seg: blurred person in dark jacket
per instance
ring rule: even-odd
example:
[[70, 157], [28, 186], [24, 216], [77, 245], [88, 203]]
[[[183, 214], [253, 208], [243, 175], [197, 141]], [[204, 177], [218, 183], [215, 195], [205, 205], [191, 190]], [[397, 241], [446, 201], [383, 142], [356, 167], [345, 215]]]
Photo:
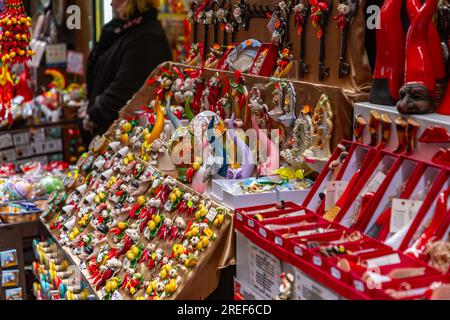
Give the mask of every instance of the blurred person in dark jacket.
[[166, 35], [160, 23], [157, 19], [159, 0], [112, 0], [111, 4], [114, 10], [115, 18], [103, 27], [100, 39], [89, 56], [87, 75], [87, 85], [89, 102], [87, 108], [80, 112], [79, 120], [83, 138], [87, 144], [97, 135], [105, 133], [113, 122], [117, 119], [120, 111], [140, 88], [154, 68], [163, 62], [171, 60], [171, 52]]

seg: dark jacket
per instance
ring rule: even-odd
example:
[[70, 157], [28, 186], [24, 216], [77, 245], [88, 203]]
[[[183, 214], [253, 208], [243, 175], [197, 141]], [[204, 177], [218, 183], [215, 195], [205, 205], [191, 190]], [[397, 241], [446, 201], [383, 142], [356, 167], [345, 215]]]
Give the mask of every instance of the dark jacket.
[[94, 135], [103, 134], [118, 117], [118, 113], [141, 87], [154, 68], [163, 62], [171, 60], [171, 51], [164, 31], [157, 17], [156, 11], [152, 11], [144, 15], [140, 23], [118, 33], [117, 23], [122, 23], [114, 20], [104, 27], [105, 34], [91, 54], [88, 65], [88, 92], [89, 100], [88, 113], [91, 120], [98, 126]]

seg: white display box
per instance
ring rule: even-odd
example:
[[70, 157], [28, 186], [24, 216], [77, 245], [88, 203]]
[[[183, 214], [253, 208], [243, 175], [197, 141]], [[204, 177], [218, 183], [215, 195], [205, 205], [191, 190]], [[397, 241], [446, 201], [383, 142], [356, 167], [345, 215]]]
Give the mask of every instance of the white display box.
[[211, 195], [216, 201], [232, 209], [262, 205], [277, 203], [278, 201], [277, 197], [278, 195], [276, 190], [273, 191], [255, 194], [237, 194], [233, 193], [233, 185], [244, 180], [227, 180], [212, 180]]
[[13, 141], [15, 146], [20, 146], [25, 145], [29, 143], [29, 132], [22, 132], [14, 134], [13, 135]]
[[20, 159], [27, 158], [33, 156], [33, 151], [31, 145], [28, 144], [26, 145], [19, 146], [15, 148], [16, 158]]
[[14, 144], [13, 145], [13, 140], [11, 134], [5, 133], [7, 134], [4, 134], [0, 135], [0, 149], [4, 149], [12, 147]]
[[16, 159], [16, 154], [14, 149], [6, 149], [8, 150], [4, 150], [0, 151], [0, 161], [4, 162], [5, 163], [10, 163], [15, 161]]
[[33, 153], [34, 155], [38, 155], [42, 154], [46, 152], [46, 143], [44, 142], [35, 142], [31, 144], [31, 149], [32, 147]]
[[61, 152], [62, 150], [62, 141], [59, 139], [55, 139], [57, 140], [52, 140], [46, 141], [45, 146], [45, 152], [48, 153], [52, 153]]
[[[391, 138], [388, 145], [386, 146], [386, 150], [393, 151], [398, 147], [398, 139], [394, 122], [399, 117], [408, 118], [412, 118], [420, 124], [420, 127], [417, 136], [417, 140], [421, 137], [423, 133], [428, 127], [439, 126], [446, 128], [450, 133], [450, 116], [441, 115], [434, 113], [435, 114], [417, 115], [402, 115], [398, 113], [396, 107], [392, 106], [385, 106], [373, 104], [366, 102], [362, 103], [356, 103], [354, 113], [362, 115], [369, 123], [371, 109], [375, 110], [382, 114], [384, 113], [389, 115], [393, 121]], [[449, 147], [450, 143], [445, 145], [438, 143], [423, 143], [417, 142], [417, 147], [411, 156], [419, 160], [428, 161], [444, 146]], [[369, 143], [370, 139], [369, 130], [366, 128], [363, 135], [364, 143]]]
[[30, 131], [31, 140], [34, 142], [41, 142], [45, 141], [46, 137], [45, 132], [45, 128], [42, 128], [38, 129], [34, 129]]

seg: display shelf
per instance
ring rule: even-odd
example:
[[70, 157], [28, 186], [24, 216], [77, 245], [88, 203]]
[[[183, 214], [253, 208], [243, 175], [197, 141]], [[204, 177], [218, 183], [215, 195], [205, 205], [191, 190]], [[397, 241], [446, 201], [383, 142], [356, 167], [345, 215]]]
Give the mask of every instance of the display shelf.
[[45, 229], [48, 234], [57, 245], [60, 250], [65, 253], [65, 254], [71, 265], [75, 266], [80, 270], [79, 274], [81, 275], [82, 279], [82, 286], [89, 288], [90, 294], [90, 295], [87, 300], [91, 300], [95, 299], [99, 300], [102, 298], [98, 296], [98, 295], [97, 291], [93, 288], [88, 280], [88, 276], [85, 272], [85, 271], [79, 268], [81, 261], [76, 257], [69, 252], [60, 244], [58, 239], [48, 227], [41, 219], [40, 223]]
[[[411, 117], [421, 125], [417, 134], [417, 139], [419, 139], [423, 133], [428, 127], [439, 126], [446, 128], [450, 133], [450, 116], [446, 116], [434, 113], [435, 114], [417, 115], [406, 115], [400, 114], [394, 106], [386, 106], [373, 104], [368, 102], [356, 103], [354, 109], [354, 115], [362, 115], [369, 124], [370, 116], [370, 111], [375, 110], [382, 114], [388, 114], [394, 123], [395, 119], [402, 117], [406, 119]], [[421, 143], [417, 141], [416, 150], [410, 155], [415, 159], [429, 162], [434, 155], [443, 147], [450, 147], [450, 144], [434, 143]], [[397, 132], [393, 123], [391, 138], [389, 143], [385, 148], [390, 151], [395, 151], [398, 145], [398, 141]], [[370, 135], [366, 126], [363, 136], [364, 143], [370, 143]]]

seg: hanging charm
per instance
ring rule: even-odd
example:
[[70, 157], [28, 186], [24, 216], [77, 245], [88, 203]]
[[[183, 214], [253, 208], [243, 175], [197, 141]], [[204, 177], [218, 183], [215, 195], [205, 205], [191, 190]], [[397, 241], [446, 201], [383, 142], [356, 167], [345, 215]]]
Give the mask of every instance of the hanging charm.
[[314, 28], [319, 28], [317, 33], [317, 37], [320, 41], [319, 66], [319, 80], [324, 81], [329, 75], [330, 68], [325, 65], [325, 58], [326, 30], [326, 26], [328, 22], [328, 16], [333, 4], [332, 0], [327, 0], [327, 2], [320, 0], [309, 0], [311, 7], [311, 15], [310, 17]]
[[349, 33], [349, 29], [352, 21], [357, 13], [359, 6], [359, 1], [355, 0], [340, 0], [338, 5], [337, 10], [339, 14], [333, 18], [337, 23], [338, 27], [341, 31], [341, 48], [340, 53], [338, 74], [339, 78], [342, 78], [350, 73], [350, 65], [347, 61], [347, 49]]
[[14, 95], [14, 84], [11, 77], [10, 68], [17, 63], [24, 64], [31, 59], [33, 52], [30, 47], [31, 36], [30, 32], [31, 18], [26, 15], [22, 0], [5, 0], [5, 9], [0, 16], [0, 56], [2, 63], [2, 70], [0, 76], [0, 102], [1, 106], [0, 113], [0, 120], [7, 118], [12, 125], [12, 115], [10, 112], [11, 101]]
[[310, 69], [309, 64], [305, 63], [306, 47], [306, 39], [305, 35], [306, 33], [307, 19], [309, 14], [310, 8], [304, 3], [301, 2], [294, 7], [295, 17], [295, 22], [297, 33], [301, 38], [300, 41], [300, 59], [299, 63], [300, 69], [299, 75], [302, 80], [306, 74], [309, 73]]

